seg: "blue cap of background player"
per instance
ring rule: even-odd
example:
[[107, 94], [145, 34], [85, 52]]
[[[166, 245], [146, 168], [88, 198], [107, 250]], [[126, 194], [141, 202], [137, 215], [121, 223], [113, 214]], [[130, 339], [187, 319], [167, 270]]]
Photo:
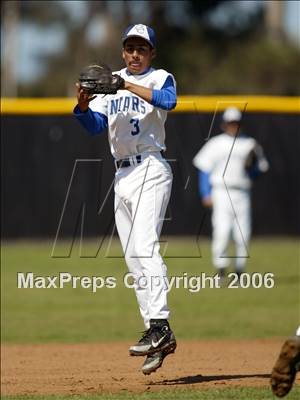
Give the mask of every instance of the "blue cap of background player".
[[141, 24], [136, 24], [138, 25], [130, 25], [126, 30], [123, 35], [122, 40], [123, 44], [128, 38], [133, 37], [138, 37], [142, 38], [149, 43], [152, 48], [156, 48], [156, 44], [155, 33], [153, 29], [145, 25]]

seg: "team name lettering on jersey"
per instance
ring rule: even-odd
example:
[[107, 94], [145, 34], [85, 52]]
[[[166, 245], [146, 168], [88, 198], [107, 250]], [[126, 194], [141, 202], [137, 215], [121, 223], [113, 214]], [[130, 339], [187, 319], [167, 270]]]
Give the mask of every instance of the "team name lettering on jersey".
[[135, 96], [123, 96], [121, 97], [116, 99], [112, 99], [110, 103], [110, 115], [116, 114], [120, 112], [124, 112], [133, 111], [143, 114], [147, 113], [146, 112], [145, 101]]

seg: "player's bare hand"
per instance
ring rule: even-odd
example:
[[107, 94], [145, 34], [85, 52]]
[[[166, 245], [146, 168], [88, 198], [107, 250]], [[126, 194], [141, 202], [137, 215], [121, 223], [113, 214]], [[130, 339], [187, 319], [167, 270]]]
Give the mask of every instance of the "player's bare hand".
[[203, 198], [202, 201], [203, 206], [207, 208], [212, 208], [213, 204], [212, 205], [212, 200], [210, 196]]
[[96, 98], [98, 96], [92, 95], [87, 93], [81, 88], [79, 83], [76, 83], [78, 105], [81, 112], [86, 112], [89, 106], [89, 102]]

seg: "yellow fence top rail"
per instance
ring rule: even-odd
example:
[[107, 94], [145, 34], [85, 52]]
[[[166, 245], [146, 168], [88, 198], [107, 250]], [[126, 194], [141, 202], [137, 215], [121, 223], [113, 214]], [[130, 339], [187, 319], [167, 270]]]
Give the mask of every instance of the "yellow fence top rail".
[[[212, 96], [178, 96], [176, 109], [172, 112], [184, 113], [189, 112], [193, 113], [198, 112], [220, 112], [229, 106], [235, 106], [247, 112], [260, 112], [283, 113], [300, 113], [300, 97], [259, 96], [241, 95], [234, 96], [216, 95]], [[48, 115], [66, 115], [71, 114], [76, 103], [76, 98], [1, 98], [1, 114], [30, 115], [37, 115], [41, 114]]]

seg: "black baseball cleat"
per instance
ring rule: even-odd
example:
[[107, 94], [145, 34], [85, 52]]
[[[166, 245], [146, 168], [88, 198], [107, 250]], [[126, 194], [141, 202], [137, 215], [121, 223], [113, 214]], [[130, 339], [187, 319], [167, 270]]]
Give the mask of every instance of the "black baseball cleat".
[[150, 320], [150, 327], [143, 335], [139, 342], [129, 348], [130, 355], [135, 356], [143, 356], [148, 355], [162, 351], [167, 351], [169, 348], [176, 347], [176, 340], [167, 320], [163, 319]]
[[165, 357], [170, 354], [175, 352], [176, 346], [177, 346], [175, 338], [173, 332], [172, 334], [173, 336], [175, 341], [172, 346], [170, 346], [167, 350], [163, 350], [149, 355], [147, 355], [146, 359], [142, 367], [142, 370], [143, 374], [148, 375], [155, 371], [161, 367]]

